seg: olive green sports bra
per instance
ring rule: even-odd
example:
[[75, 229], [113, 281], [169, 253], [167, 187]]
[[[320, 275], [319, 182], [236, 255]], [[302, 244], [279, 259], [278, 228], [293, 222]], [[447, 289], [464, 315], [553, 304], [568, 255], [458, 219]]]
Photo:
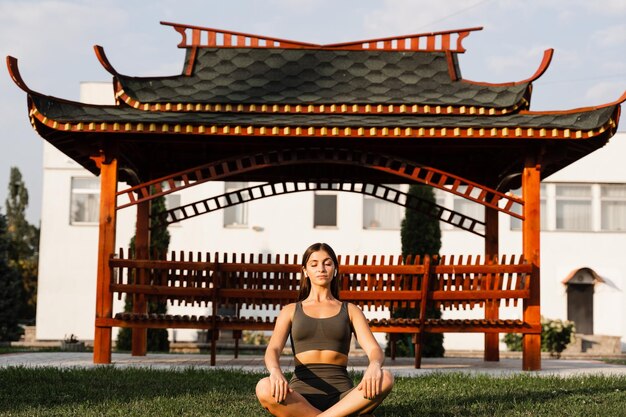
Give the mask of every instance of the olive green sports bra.
[[344, 301], [338, 314], [334, 316], [326, 318], [316, 318], [306, 315], [303, 310], [301, 302], [297, 302], [292, 322], [291, 334], [292, 338], [291, 341], [294, 354], [312, 350], [329, 350], [338, 352], [347, 355], [349, 354], [352, 331], [351, 324], [348, 312], [348, 304]]

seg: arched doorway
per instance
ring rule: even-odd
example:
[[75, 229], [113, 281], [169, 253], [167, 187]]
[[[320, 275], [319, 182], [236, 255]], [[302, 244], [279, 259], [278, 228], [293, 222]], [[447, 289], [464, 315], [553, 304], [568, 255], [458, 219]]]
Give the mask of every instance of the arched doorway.
[[596, 272], [589, 268], [584, 267], [573, 271], [564, 282], [567, 287], [567, 319], [574, 322], [576, 326], [576, 332], [580, 334], [590, 335], [594, 334], [593, 326], [594, 318], [593, 312], [594, 308], [593, 297], [594, 299], [594, 286], [596, 282], [602, 282], [602, 280]]

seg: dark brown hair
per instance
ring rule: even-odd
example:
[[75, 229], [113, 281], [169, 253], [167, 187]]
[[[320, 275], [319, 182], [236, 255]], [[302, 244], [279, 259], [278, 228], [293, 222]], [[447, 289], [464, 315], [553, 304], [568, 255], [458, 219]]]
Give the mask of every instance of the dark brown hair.
[[[305, 251], [302, 257], [302, 266], [304, 270], [310, 257], [314, 252], [325, 251], [330, 256], [335, 268], [334, 275], [330, 285], [331, 293], [336, 299], [339, 299], [339, 282], [338, 278], [339, 261], [333, 249], [327, 243], [315, 243], [308, 247]], [[302, 273], [302, 276], [300, 284], [300, 290], [298, 298], [298, 301], [302, 301], [306, 299], [310, 292], [310, 279]]]

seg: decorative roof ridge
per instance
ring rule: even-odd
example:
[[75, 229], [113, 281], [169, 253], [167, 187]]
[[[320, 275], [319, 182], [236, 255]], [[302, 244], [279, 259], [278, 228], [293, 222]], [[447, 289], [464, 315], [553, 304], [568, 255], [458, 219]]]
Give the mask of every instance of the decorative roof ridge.
[[624, 91], [620, 97], [614, 101], [594, 106], [579, 107], [571, 109], [563, 110], [523, 110], [519, 111], [519, 115], [548, 115], [571, 114], [592, 111], [606, 108], [619, 106], [626, 101], [626, 91]]
[[495, 87], [504, 87], [513, 86], [532, 83], [545, 73], [549, 66], [553, 57], [554, 52], [554, 48], [549, 48], [544, 51], [541, 63], [533, 75], [526, 79], [519, 81], [512, 82], [496, 83], [482, 82], [474, 81], [462, 78], [461, 81], [471, 84], [484, 86]]
[[[341, 49], [389, 50], [408, 51], [443, 51], [466, 52], [461, 42], [473, 31], [480, 31], [484, 27], [469, 28], [426, 33], [412, 34], [380, 38], [361, 40], [350, 42], [323, 45], [324, 48]], [[458, 35], [456, 42], [456, 47], [452, 45], [451, 35]], [[421, 46], [422, 41], [426, 44], [424, 48]], [[401, 46], [404, 42], [404, 48]], [[440, 43], [439, 47], [436, 43]]]
[[[171, 26], [182, 36], [182, 40], [178, 45], [179, 48], [195, 47], [202, 46], [206, 47], [217, 46], [262, 47], [268, 48], [277, 47], [290, 47], [317, 48], [322, 46], [322, 45], [284, 39], [266, 36], [262, 36], [240, 32], [183, 24], [161, 21], [161, 25]], [[188, 39], [186, 30], [191, 29], [191, 40]], [[206, 37], [206, 44], [201, 43], [204, 33]], [[235, 37], [235, 43], [231, 42], [233, 37]]]
[[435, 32], [412, 34], [329, 44], [315, 44], [264, 36], [226, 30], [160, 21], [162, 25], [172, 26], [183, 38], [177, 47], [182, 48], [231, 47], [236, 48], [275, 48], [294, 49], [305, 48], [312, 49], [397, 51], [413, 51], [432, 52], [451, 51], [461, 53], [466, 51], [461, 42], [472, 32], [482, 30], [482, 27], [477, 27]]

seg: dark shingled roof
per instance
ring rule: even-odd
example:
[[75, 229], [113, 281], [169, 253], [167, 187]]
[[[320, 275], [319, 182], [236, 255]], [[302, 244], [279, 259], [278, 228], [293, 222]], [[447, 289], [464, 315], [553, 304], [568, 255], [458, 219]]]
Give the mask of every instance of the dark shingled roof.
[[[485, 85], [459, 80], [452, 80], [446, 56], [443, 52], [321, 50], [300, 49], [206, 48], [198, 51], [192, 76], [141, 78], [115, 75], [128, 95], [143, 103], [170, 102], [197, 103], [241, 103], [320, 104], [324, 103], [367, 104], [412, 104], [470, 106], [505, 108], [516, 106], [528, 95], [530, 83], [526, 82], [515, 85]], [[451, 53], [453, 72], [458, 71], [455, 53]]]
[[59, 101], [43, 96], [32, 96], [34, 105], [44, 116], [59, 122], [136, 123], [162, 123], [175, 124], [261, 126], [294, 126], [359, 127], [411, 127], [415, 128], [444, 127], [452, 128], [457, 127], [489, 128], [493, 127], [552, 128], [579, 130], [587, 130], [598, 129], [607, 123], [615, 110], [614, 106], [569, 113], [516, 113], [500, 116], [457, 116], [451, 115], [433, 116], [415, 115], [323, 114], [289, 114], [225, 113], [147, 112], [132, 108], [108, 106], [97, 106], [65, 101]]

